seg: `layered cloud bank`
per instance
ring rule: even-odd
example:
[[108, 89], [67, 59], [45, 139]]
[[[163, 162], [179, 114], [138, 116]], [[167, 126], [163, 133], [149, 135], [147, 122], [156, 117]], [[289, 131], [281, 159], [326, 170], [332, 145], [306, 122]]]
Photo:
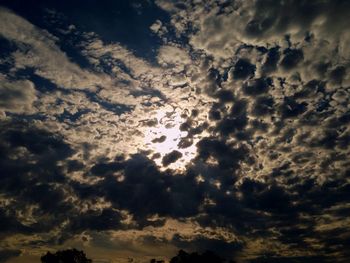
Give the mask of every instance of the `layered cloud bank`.
[[[210, 249], [241, 262], [348, 262], [350, 242], [350, 186], [349, 182], [350, 104], [349, 54], [350, 32], [347, 26], [350, 3], [346, 1], [174, 1], [159, 0], [154, 2], [106, 3], [106, 8], [90, 3], [80, 9], [77, 16], [71, 16], [77, 6], [38, 1], [35, 16], [15, 1], [0, 8], [0, 242], [0, 262], [34, 261], [47, 250], [71, 246], [82, 247], [99, 262], [127, 262], [130, 255], [136, 261], [145, 261], [155, 256], [169, 257], [179, 248], [194, 250]], [[120, 24], [137, 24], [145, 39], [137, 39], [134, 27], [126, 34]], [[92, 24], [88, 17], [93, 17], [97, 22]]]

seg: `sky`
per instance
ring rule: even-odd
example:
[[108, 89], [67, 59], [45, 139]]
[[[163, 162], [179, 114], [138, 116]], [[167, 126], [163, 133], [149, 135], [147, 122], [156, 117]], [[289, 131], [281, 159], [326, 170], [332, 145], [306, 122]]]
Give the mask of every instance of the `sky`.
[[84, 250], [95, 263], [149, 262], [149, 258], [170, 259], [180, 249], [195, 251], [211, 250], [238, 263], [328, 263], [350, 263], [350, 34], [349, 25], [350, 1], [344, 0], [190, 0], [186, 1], [154, 0], [102, 0], [69, 1], [55, 0], [0, 0], [0, 263], [39, 262], [42, 254], [72, 247]]

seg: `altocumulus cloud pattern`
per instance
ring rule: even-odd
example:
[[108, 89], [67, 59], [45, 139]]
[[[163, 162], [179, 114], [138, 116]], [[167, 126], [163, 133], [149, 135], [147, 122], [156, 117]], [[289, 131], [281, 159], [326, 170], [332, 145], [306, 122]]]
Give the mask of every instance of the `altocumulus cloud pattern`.
[[169, 258], [178, 250], [197, 251], [210, 250], [241, 263], [276, 262], [317, 262], [350, 263], [350, 79], [349, 75], [350, 37], [349, 22], [350, 0], [275, 1], [271, 0], [106, 1], [2, 0], [0, 6], [0, 262], [38, 262], [44, 253], [73, 246], [82, 249], [96, 262], [148, 262], [152, 257]]

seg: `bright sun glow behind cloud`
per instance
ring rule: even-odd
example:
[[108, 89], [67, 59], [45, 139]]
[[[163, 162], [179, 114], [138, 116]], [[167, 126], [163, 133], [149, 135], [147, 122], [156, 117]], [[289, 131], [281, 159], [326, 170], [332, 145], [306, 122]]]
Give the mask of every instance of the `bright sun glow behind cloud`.
[[155, 161], [157, 165], [162, 166], [162, 158], [167, 154], [175, 150], [182, 153], [182, 157], [175, 162], [170, 164], [167, 168], [176, 169], [182, 170], [189, 161], [195, 157], [196, 152], [196, 148], [195, 143], [188, 147], [184, 149], [180, 149], [178, 145], [181, 139], [186, 137], [189, 133], [186, 131], [181, 131], [180, 126], [184, 121], [180, 113], [176, 111], [171, 111], [161, 110], [157, 112], [156, 116], [158, 123], [155, 127], [150, 127], [146, 130], [145, 135], [144, 142], [148, 150], [152, 150], [156, 154], [160, 154], [159, 158], [156, 158]]

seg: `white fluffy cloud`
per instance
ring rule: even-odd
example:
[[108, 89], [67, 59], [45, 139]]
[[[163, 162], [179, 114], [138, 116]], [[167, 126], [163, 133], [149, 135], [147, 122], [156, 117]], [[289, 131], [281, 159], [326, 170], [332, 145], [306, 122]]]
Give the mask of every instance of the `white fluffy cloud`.
[[3, 76], [0, 76], [0, 110], [5, 111], [16, 113], [25, 113], [23, 114], [33, 113], [33, 103], [36, 99], [36, 91], [33, 83], [27, 80], [21, 81], [11, 81], [7, 79]]
[[29, 47], [27, 51], [18, 50], [12, 54], [15, 61], [16, 70], [28, 67], [36, 68], [35, 69], [36, 74], [50, 80], [59, 86], [64, 88], [87, 89], [95, 90], [97, 85], [103, 82], [109, 81], [108, 77], [98, 75], [82, 69], [77, 65], [71, 62], [64, 52], [62, 52], [56, 44], [57, 38], [46, 31], [36, 27], [21, 17], [6, 9], [0, 7], [0, 18], [2, 22], [0, 26], [0, 35], [5, 38], [19, 45], [26, 45]]
[[158, 63], [165, 67], [171, 67], [174, 71], [179, 72], [183, 71], [187, 65], [191, 64], [191, 59], [186, 51], [186, 50], [179, 48], [175, 46], [165, 45], [167, 46], [162, 46], [159, 51], [157, 59], [158, 59]]

